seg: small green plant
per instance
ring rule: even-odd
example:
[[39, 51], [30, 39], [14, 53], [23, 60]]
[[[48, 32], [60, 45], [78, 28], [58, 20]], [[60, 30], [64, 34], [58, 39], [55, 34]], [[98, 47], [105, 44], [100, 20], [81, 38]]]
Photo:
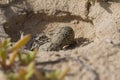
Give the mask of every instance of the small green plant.
[[[11, 44], [10, 39], [8, 39], [4, 41], [0, 41], [0, 46], [1, 44], [0, 49], [0, 62], [3, 67], [8, 67], [12, 66], [15, 61], [15, 60], [18, 56], [19, 51], [21, 47], [25, 45], [30, 39], [30, 35], [26, 35], [26, 36], [22, 38], [24, 39], [21, 39], [12, 46], [10, 46]], [[11, 55], [13, 56], [10, 56]], [[22, 56], [22, 55], [21, 54], [21, 56]]]
[[43, 73], [39, 70], [36, 68], [35, 61], [34, 63], [37, 54], [37, 50], [35, 49], [34, 51], [30, 51], [23, 53], [21, 51], [22, 46], [23, 46], [29, 41], [31, 37], [30, 35], [27, 35], [25, 36], [17, 42], [11, 46], [12, 44], [10, 40], [11, 39], [7, 39], [4, 41], [0, 41], [0, 66], [2, 67], [0, 67], [3, 71], [4, 72], [7, 79], [8, 80], [31, 80], [33, 77], [33, 80], [60, 80], [64, 80], [64, 78], [69, 71], [69, 68], [67, 68], [63, 71], [57, 70], [53, 72], [47, 73], [49, 72], [45, 72], [44, 76]]

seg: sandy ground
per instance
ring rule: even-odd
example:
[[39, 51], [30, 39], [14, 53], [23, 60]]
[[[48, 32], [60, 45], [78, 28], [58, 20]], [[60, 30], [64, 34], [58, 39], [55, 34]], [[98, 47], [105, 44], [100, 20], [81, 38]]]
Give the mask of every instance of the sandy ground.
[[90, 5], [89, 0], [80, 0], [82, 1], [76, 0], [24, 0], [18, 1], [20, 0], [13, 0], [15, 1], [9, 3], [3, 2], [0, 3], [0, 17], [1, 25], [5, 27], [4, 28], [5, 32], [11, 37], [13, 41], [17, 41], [20, 37], [20, 31], [23, 31], [25, 35], [29, 33], [33, 35], [39, 34], [42, 32], [44, 32], [49, 36], [56, 28], [66, 26], [71, 26], [73, 29], [75, 33], [75, 40], [77, 44], [76, 44], [71, 48], [67, 50], [61, 50], [57, 52], [46, 52], [40, 51], [39, 50], [37, 59], [38, 67], [39, 67], [45, 70], [50, 70], [61, 69], [64, 67], [68, 66], [72, 69], [71, 70], [64, 80], [120, 80], [120, 75], [119, 77], [120, 71], [120, 18], [120, 0], [110, 0], [109, 2], [105, 2], [99, 1], [94, 4]]

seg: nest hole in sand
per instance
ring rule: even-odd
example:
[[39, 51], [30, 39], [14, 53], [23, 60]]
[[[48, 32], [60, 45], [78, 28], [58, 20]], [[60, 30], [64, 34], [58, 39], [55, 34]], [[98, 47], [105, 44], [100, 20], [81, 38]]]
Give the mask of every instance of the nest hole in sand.
[[72, 47], [69, 48], [75, 48], [77, 45], [77, 47], [83, 44], [83, 45], [85, 44], [86, 45], [90, 43], [90, 41], [93, 41], [95, 37], [95, 31], [93, 25], [91, 23], [83, 21], [80, 21], [80, 18], [79, 18], [75, 16], [65, 15], [67, 16], [49, 16], [44, 13], [34, 14], [36, 13], [31, 12], [30, 14], [24, 15], [20, 15], [12, 17], [8, 22], [4, 24], [4, 28], [6, 33], [9, 35], [13, 42], [15, 42], [20, 39], [21, 35], [21, 31], [22, 32], [25, 34], [23, 35], [27, 34], [31, 34], [32, 36], [36, 36], [34, 35], [42, 33], [44, 32], [49, 38], [50, 36], [56, 28], [66, 26], [71, 26], [73, 29], [75, 33], [75, 41], [72, 46]]

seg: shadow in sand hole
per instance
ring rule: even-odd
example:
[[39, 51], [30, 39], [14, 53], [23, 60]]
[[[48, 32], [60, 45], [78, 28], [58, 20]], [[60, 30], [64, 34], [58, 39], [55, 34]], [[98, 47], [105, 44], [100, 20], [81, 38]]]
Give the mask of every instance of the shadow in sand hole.
[[92, 41], [87, 38], [86, 38], [80, 37], [82, 38], [75, 38], [74, 42], [70, 45], [65, 48], [66, 50], [70, 49], [74, 49], [74, 48], [87, 45], [92, 42]]

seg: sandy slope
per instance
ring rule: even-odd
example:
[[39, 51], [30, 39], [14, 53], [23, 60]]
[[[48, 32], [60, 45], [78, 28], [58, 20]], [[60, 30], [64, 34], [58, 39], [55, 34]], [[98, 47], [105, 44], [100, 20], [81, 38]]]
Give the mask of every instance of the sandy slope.
[[[119, 80], [120, 78], [119, 74], [120, 74], [120, 44], [120, 0], [111, 0], [107, 3], [103, 2], [98, 2], [93, 5], [89, 5], [91, 4], [86, 0], [16, 0], [9, 4], [7, 3], [0, 3], [0, 19], [1, 23], [4, 27], [7, 34], [15, 41], [20, 38], [20, 30], [24, 32], [25, 34], [30, 33], [34, 35], [38, 33], [44, 32], [48, 35], [58, 27], [61, 27], [67, 25], [71, 26], [74, 29], [75, 33], [75, 39], [77, 43], [77, 44], [74, 45], [72, 49], [64, 50], [62, 50], [58, 52], [43, 52], [39, 51], [38, 57], [37, 61], [42, 65], [38, 66], [45, 69], [45, 70], [49, 70], [60, 69], [65, 66], [70, 66], [71, 70], [69, 74], [67, 76], [65, 80]], [[49, 63], [43, 64], [41, 63], [46, 61], [53, 61], [53, 63]]]

